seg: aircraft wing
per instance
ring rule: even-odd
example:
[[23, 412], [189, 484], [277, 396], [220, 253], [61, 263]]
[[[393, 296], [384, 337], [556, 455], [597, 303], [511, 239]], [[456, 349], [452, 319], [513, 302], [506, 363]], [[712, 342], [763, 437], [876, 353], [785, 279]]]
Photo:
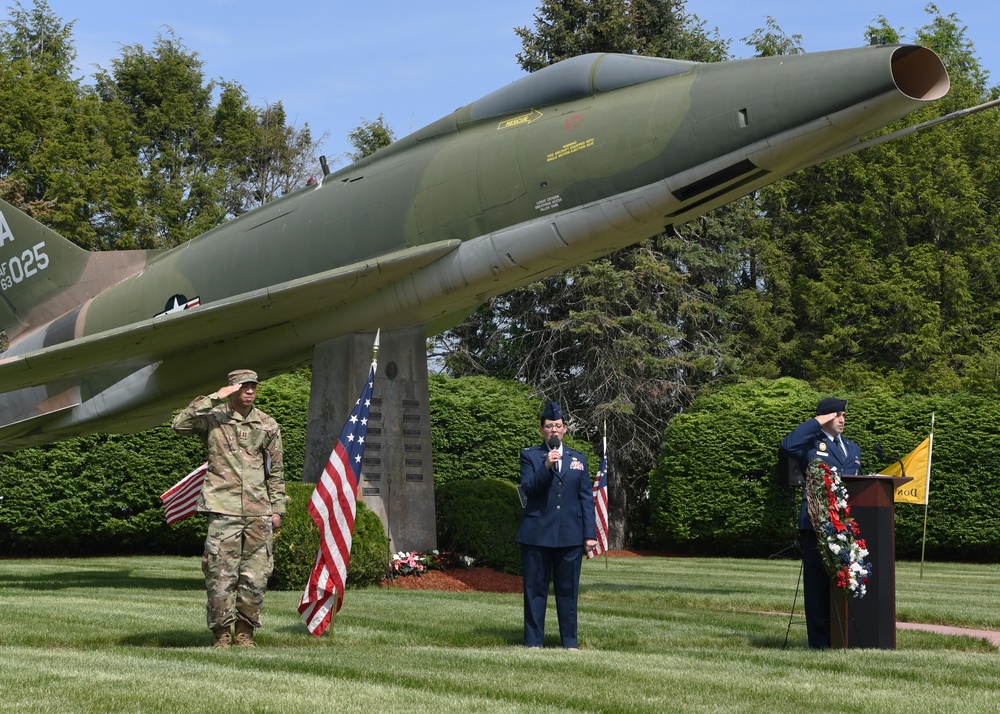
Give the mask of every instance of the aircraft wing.
[[124, 367], [147, 365], [167, 355], [291, 321], [302, 316], [339, 307], [381, 288], [432, 263], [457, 248], [462, 241], [450, 240], [405, 249], [376, 258], [203, 305], [184, 311], [160, 316], [0, 360], [0, 392], [8, 392], [57, 380], [68, 380]]

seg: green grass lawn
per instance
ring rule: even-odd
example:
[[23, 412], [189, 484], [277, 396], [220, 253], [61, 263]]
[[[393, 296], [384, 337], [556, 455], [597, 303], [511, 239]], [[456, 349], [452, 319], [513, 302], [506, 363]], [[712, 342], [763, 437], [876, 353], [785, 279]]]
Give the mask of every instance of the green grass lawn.
[[[320, 639], [309, 636], [297, 614], [298, 592], [269, 592], [256, 650], [213, 651], [204, 621], [204, 591], [198, 558], [151, 557], [66, 560], [0, 560], [0, 712], [370, 712], [905, 712], [1000, 712], [1000, 652], [979, 639], [900, 630], [897, 651], [809, 651], [800, 617], [793, 623], [787, 649], [783, 646], [799, 568], [798, 562], [689, 558], [615, 558], [584, 563], [580, 602], [580, 653], [565, 652], [558, 647], [554, 605], [550, 600], [548, 647], [540, 651], [521, 648], [521, 595], [373, 589], [349, 591], [332, 631]], [[919, 564], [901, 563], [897, 567], [898, 619], [1000, 630], [1000, 565], [929, 564], [918, 579]]]

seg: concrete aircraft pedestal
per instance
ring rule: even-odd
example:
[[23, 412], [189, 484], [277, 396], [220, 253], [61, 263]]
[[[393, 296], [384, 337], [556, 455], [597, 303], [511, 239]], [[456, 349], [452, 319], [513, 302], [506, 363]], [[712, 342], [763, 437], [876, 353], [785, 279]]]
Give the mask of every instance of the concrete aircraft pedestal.
[[[425, 329], [420, 326], [381, 332], [380, 344], [361, 480], [358, 486], [358, 498], [380, 517], [389, 539], [392, 552], [433, 550], [437, 547], [426, 354]], [[314, 353], [307, 439], [303, 480], [311, 484], [317, 482], [343, 425], [350, 413], [370, 369], [374, 336], [373, 332], [350, 334], [316, 346]]]

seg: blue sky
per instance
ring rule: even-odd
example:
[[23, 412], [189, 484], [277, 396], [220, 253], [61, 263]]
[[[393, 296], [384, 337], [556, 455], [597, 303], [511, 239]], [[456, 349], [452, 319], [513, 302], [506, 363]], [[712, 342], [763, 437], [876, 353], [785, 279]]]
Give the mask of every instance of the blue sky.
[[[159, 33], [171, 31], [203, 59], [206, 76], [240, 82], [254, 105], [281, 101], [294, 125], [309, 124], [315, 136], [326, 135], [322, 151], [333, 161], [350, 149], [346, 134], [364, 119], [375, 120], [382, 113], [399, 138], [524, 75], [514, 59], [521, 45], [512, 28], [534, 23], [535, 0], [431, 0], [427, 2], [304, 0], [288, 3], [277, 0], [172, 0], [168, 2], [101, 0], [49, 0], [49, 7], [66, 21], [73, 20], [79, 76], [90, 82], [96, 64], [108, 69], [123, 45], [153, 46]], [[865, 28], [881, 14], [907, 39], [929, 20], [925, 1], [777, 0], [761, 3], [742, 0], [688, 0], [686, 7], [731, 42], [731, 53], [738, 58], [752, 56], [752, 51], [739, 40], [764, 25], [769, 14], [787, 34], [799, 34], [807, 52], [863, 45]], [[936, 3], [942, 14], [956, 14], [994, 83], [1000, 83], [1000, 49], [992, 39], [1000, 19], [1000, 4], [987, 0], [941, 0]]]

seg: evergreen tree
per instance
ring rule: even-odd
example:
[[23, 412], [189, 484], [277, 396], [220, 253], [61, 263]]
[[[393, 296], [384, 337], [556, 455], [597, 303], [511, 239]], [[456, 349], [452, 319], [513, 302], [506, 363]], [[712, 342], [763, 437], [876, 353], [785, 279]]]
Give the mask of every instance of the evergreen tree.
[[519, 65], [527, 71], [533, 72], [565, 59], [592, 52], [606, 52], [666, 57], [696, 61], [719, 61], [728, 58], [728, 42], [719, 38], [717, 31], [711, 36], [705, 31], [705, 22], [685, 12], [685, 0], [546, 0], [540, 3], [533, 28], [519, 27], [514, 29], [522, 43], [522, 51], [516, 55]]
[[217, 83], [205, 79], [202, 61], [169, 32], [158, 37], [151, 52], [137, 44], [124, 47], [119, 57], [112, 60], [112, 71], [101, 70], [97, 76], [97, 89], [105, 103], [122, 107], [128, 122], [126, 140], [128, 153], [136, 158], [138, 174], [126, 189], [132, 195], [120, 203], [118, 247], [164, 248], [174, 246], [219, 224], [225, 217], [225, 209], [216, 198], [226, 189], [226, 175], [218, 170], [218, 147], [214, 130], [212, 96]]
[[[739, 342], [752, 350], [743, 356], [757, 374], [797, 376], [822, 388], [859, 389], [885, 382], [897, 390], [926, 393], [946, 393], [966, 388], [995, 393], [998, 387], [997, 276], [997, 214], [991, 196], [996, 195], [1000, 115], [987, 111], [805, 170], [758, 193], [757, 207], [767, 227], [760, 283], [748, 287], [739, 297], [738, 316]], [[916, 41], [940, 53], [953, 83], [948, 97], [921, 111], [890, 130], [985, 101], [991, 97], [973, 49], [957, 19], [934, 14], [930, 24], [918, 31]], [[871, 38], [898, 41], [899, 35], [882, 19], [867, 32]]]
[[250, 105], [242, 88], [234, 82], [206, 80], [200, 59], [171, 34], [159, 37], [151, 52], [138, 45], [125, 46], [109, 70], [98, 70], [93, 88], [74, 79], [73, 23], [64, 22], [41, 0], [28, 10], [18, 2], [0, 28], [0, 100], [5, 108], [5, 120], [0, 127], [0, 196], [86, 249], [171, 247], [303, 184], [311, 173], [317, 146], [307, 126], [298, 129], [288, 125], [280, 102], [260, 109]]
[[112, 120], [103, 113], [96, 97], [72, 78], [75, 50], [72, 44], [72, 23], [63, 23], [42, 0], [28, 11], [19, 3], [10, 9], [10, 18], [0, 28], [0, 102], [4, 108], [4, 121], [0, 123], [0, 196], [87, 248], [93, 244], [97, 232], [90, 222], [89, 206], [99, 198], [101, 182], [110, 180], [116, 171], [107, 137], [114, 135]]
[[317, 151], [320, 141], [313, 140], [310, 128], [306, 125], [297, 129], [289, 124], [281, 101], [257, 109], [248, 104], [242, 87], [234, 83], [226, 83], [221, 93], [214, 119], [216, 136], [220, 137], [220, 161], [232, 175], [226, 190], [226, 209], [229, 216], [237, 216], [283, 195], [304, 184], [318, 164]]
[[396, 138], [394, 133], [385, 120], [384, 115], [380, 114], [374, 122], [362, 118], [362, 123], [348, 134], [349, 143], [355, 150], [346, 156], [353, 162], [358, 161], [374, 153], [379, 149], [387, 146], [394, 142]]

